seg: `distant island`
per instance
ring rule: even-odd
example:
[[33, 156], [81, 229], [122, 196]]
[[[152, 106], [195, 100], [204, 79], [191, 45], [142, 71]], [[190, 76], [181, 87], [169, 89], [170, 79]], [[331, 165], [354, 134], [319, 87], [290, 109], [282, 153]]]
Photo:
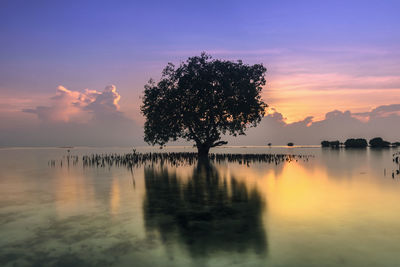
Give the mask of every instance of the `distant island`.
[[396, 147], [400, 146], [400, 142], [397, 142], [391, 143], [382, 139], [381, 137], [374, 137], [376, 138], [372, 138], [368, 143], [366, 139], [360, 138], [352, 138], [348, 139], [343, 143], [337, 140], [333, 141], [327, 141], [325, 140], [321, 142], [321, 146], [325, 148], [327, 147], [334, 148], [338, 148], [342, 147], [349, 148], [365, 148], [369, 146], [369, 147], [374, 148], [383, 148]]

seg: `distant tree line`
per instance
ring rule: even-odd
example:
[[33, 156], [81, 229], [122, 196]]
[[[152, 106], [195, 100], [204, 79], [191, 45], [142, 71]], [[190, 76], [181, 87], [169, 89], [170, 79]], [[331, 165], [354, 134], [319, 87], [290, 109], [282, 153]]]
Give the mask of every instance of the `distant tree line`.
[[400, 142], [397, 142], [391, 143], [382, 139], [381, 137], [376, 137], [374, 138], [373, 138], [367, 142], [367, 140], [362, 138], [355, 138], [357, 139], [352, 138], [348, 139], [343, 143], [339, 142], [338, 140], [334, 141], [327, 141], [325, 140], [321, 142], [321, 146], [323, 147], [338, 148], [342, 147], [351, 148], [364, 148], [368, 147], [368, 145], [373, 148], [380, 148], [395, 147], [400, 146]]
[[323, 141], [321, 142], [321, 146], [324, 147], [339, 148], [341, 144], [338, 140], [334, 141]]

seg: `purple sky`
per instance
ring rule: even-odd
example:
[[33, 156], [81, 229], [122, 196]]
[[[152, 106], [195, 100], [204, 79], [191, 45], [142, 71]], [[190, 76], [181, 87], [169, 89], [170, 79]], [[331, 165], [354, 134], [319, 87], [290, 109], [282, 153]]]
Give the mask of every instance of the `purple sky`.
[[[271, 108], [263, 126], [252, 131], [262, 145], [266, 139], [282, 143], [286, 141], [273, 136], [273, 131], [288, 132], [285, 138], [299, 142], [316, 143], [330, 131], [327, 125], [326, 132], [314, 129], [312, 125], [328, 124], [327, 113], [346, 119], [338, 113], [329, 113], [337, 109], [360, 122], [365, 129], [359, 133], [367, 136], [377, 134], [393, 139], [400, 139], [400, 130], [392, 125], [398, 119], [400, 98], [400, 1], [392, 1], [200, 1], [86, 1], [32, 1], [4, 0], [0, 4], [0, 145], [85, 145], [141, 144], [143, 119], [139, 113], [140, 97], [144, 85], [149, 78], [159, 79], [162, 68], [170, 61], [177, 63], [204, 50], [216, 58], [241, 59], [247, 64], [262, 63], [268, 68], [267, 83], [263, 93], [264, 98]], [[342, 130], [337, 134], [340, 139], [357, 134], [350, 124], [329, 122]], [[316, 140], [308, 140], [310, 130], [320, 134], [312, 137]], [[294, 127], [296, 122], [305, 124], [305, 128]], [[268, 123], [272, 117], [278, 124]], [[373, 110], [383, 110], [377, 115]]]

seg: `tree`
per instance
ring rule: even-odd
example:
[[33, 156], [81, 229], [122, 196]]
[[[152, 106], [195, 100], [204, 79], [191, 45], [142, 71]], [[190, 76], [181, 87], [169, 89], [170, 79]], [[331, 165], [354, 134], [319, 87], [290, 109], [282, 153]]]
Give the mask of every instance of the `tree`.
[[321, 146], [324, 147], [339, 148], [340, 146], [340, 142], [338, 140], [334, 141], [327, 141], [325, 140], [321, 142]]
[[151, 80], [146, 85], [141, 110], [146, 119], [144, 127], [145, 141], [150, 144], [163, 146], [168, 142], [181, 138], [194, 141], [197, 148], [199, 156], [207, 156], [210, 148], [227, 144], [226, 140], [221, 142], [221, 135], [228, 134], [235, 136], [244, 135], [247, 128], [256, 126], [264, 116], [267, 105], [262, 101], [260, 93], [266, 82], [264, 77], [266, 69], [262, 64], [246, 65], [240, 60], [236, 62], [213, 59], [203, 52], [200, 56], [190, 57], [177, 68], [171, 63], [166, 66], [162, 73], [161, 79], [157, 84]]
[[330, 147], [330, 142], [325, 140], [321, 142], [321, 146], [324, 147]]
[[356, 139], [350, 138], [351, 139], [347, 139], [344, 144], [346, 148], [366, 148], [368, 145], [367, 141], [364, 139], [360, 138]]
[[386, 141], [385, 141], [380, 137], [376, 137], [372, 139], [369, 142], [370, 146], [374, 148], [390, 147], [390, 142]]
[[400, 142], [393, 142], [391, 145], [394, 147], [396, 147], [400, 146]]

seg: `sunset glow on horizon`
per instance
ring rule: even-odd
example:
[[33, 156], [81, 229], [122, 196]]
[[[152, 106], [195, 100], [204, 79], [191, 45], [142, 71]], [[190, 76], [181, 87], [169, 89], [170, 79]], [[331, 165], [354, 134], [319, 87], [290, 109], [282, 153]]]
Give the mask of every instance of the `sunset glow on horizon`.
[[398, 266], [400, 261], [400, 0], [213, 0], [195, 1], [179, 0], [113, 1], [91, 0], [1, 0], [0, 5], [0, 245], [0, 266], [18, 266], [213, 267], [294, 267], [387, 267]]
[[[66, 126], [67, 132], [74, 132], [69, 124], [80, 124], [88, 129], [85, 134], [90, 135], [93, 123], [109, 128], [109, 118], [114, 116], [129, 123], [136, 135], [141, 135], [144, 119], [140, 113], [141, 98], [143, 87], [150, 78], [158, 80], [164, 67], [169, 61], [177, 65], [191, 56], [199, 55], [203, 50], [218, 59], [241, 60], [246, 64], [262, 63], [267, 69], [266, 80], [262, 95], [269, 108], [269, 113], [277, 112], [282, 115], [283, 123], [290, 124], [308, 120], [313, 122], [324, 121], [327, 113], [337, 110], [343, 112], [350, 111], [352, 117], [365, 122], [370, 119], [362, 115], [384, 106], [396, 107], [400, 102], [400, 36], [395, 34], [400, 24], [397, 11], [400, 7], [398, 1], [336, 1], [332, 2], [308, 1], [300, 3], [296, 1], [255, 1], [250, 5], [237, 1], [223, 1], [198, 4], [178, 1], [171, 5], [162, 2], [148, 3], [134, 3], [124, 6], [89, 1], [84, 3], [77, 1], [71, 4], [50, 2], [26, 3], [19, 1], [6, 1], [0, 10], [2, 36], [0, 70], [0, 115], [2, 135], [2, 145], [29, 145], [39, 139], [16, 137], [21, 132], [29, 132], [32, 136], [41, 135], [39, 128], [52, 129], [54, 124]], [[44, 145], [54, 145], [60, 141], [52, 142], [36, 141]], [[115, 91], [107, 93], [105, 88], [112, 85]], [[75, 137], [70, 142], [85, 144]], [[175, 21], [167, 19], [179, 16]], [[389, 114], [398, 114], [400, 109]]]

